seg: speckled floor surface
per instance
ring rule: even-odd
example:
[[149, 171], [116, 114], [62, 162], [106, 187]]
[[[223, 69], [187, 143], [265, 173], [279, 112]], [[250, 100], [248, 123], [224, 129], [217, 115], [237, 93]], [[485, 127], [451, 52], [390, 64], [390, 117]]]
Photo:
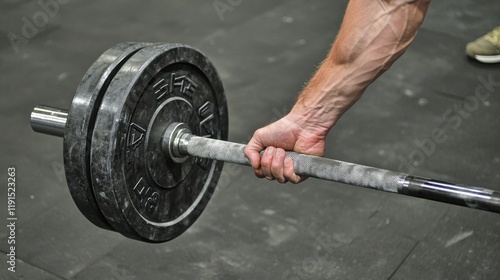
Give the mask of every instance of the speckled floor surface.
[[[7, 215], [7, 168], [14, 165], [17, 171], [16, 208], [16, 273], [9, 272], [5, 254], [9, 252], [7, 226], [0, 226], [0, 250], [4, 256], [0, 272], [1, 279], [335, 279], [500, 279], [500, 216], [496, 214], [312, 179], [298, 185], [284, 185], [256, 179], [249, 168], [226, 164], [215, 195], [198, 221], [182, 236], [165, 244], [144, 244], [95, 227], [81, 215], [72, 201], [62, 171], [62, 140], [32, 132], [28, 122], [31, 109], [39, 103], [68, 108], [76, 87], [89, 66], [107, 48], [123, 41], [179, 42], [191, 45], [203, 51], [215, 64], [224, 83], [230, 114], [230, 140], [245, 143], [256, 129], [282, 116], [290, 109], [296, 95], [326, 53], [337, 32], [347, 1], [95, 1], [42, 1], [53, 5], [49, 7], [34, 1], [0, 1], [0, 109], [1, 183], [0, 201], [2, 217]], [[414, 43], [400, 60], [368, 89], [364, 97], [342, 118], [329, 137], [327, 157], [393, 170], [410, 171], [417, 175], [500, 190], [500, 65], [483, 65], [467, 59], [464, 54], [464, 45], [499, 24], [500, 2], [488, 1], [433, 1], [426, 19]], [[467, 97], [473, 97], [477, 88], [489, 80], [493, 81], [488, 89], [490, 94], [460, 118], [460, 124], [450, 127], [442, 115], [463, 105]], [[431, 139], [434, 128], [444, 128], [447, 141], [437, 144], [433, 152], [415, 161], [411, 154], [419, 149], [418, 143]], [[13, 45], [8, 38], [11, 33], [30, 36]], [[234, 4], [225, 13], [213, 7], [219, 2]]]

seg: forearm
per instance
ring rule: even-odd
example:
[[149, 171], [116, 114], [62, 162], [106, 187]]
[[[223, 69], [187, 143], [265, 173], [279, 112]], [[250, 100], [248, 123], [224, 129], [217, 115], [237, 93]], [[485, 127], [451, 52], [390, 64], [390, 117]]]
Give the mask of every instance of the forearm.
[[358, 100], [369, 85], [379, 76], [391, 66], [393, 62], [402, 55], [415, 36], [418, 28], [422, 22], [430, 0], [421, 1], [417, 0], [411, 1], [395, 0], [391, 1], [359, 0], [352, 0], [348, 5], [345, 16], [337, 37], [329, 53], [300, 95], [290, 114], [298, 123], [303, 123], [316, 133], [327, 133], [344, 112]]

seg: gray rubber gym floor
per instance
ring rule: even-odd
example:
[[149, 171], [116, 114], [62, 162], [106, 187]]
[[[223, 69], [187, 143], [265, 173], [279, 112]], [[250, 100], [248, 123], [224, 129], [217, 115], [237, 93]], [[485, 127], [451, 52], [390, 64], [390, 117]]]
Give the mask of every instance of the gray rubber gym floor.
[[[0, 195], [3, 224], [0, 228], [0, 249], [3, 254], [0, 279], [359, 279], [500, 279], [500, 215], [451, 205], [313, 179], [298, 185], [284, 185], [257, 179], [249, 168], [226, 164], [215, 195], [197, 222], [184, 235], [164, 244], [145, 244], [93, 226], [77, 209], [68, 191], [62, 168], [62, 140], [32, 132], [28, 118], [33, 107], [41, 103], [67, 108], [85, 71], [104, 50], [120, 42], [137, 41], [186, 43], [202, 50], [214, 63], [225, 85], [230, 115], [230, 140], [245, 143], [256, 129], [282, 116], [290, 109], [296, 95], [325, 55], [339, 27], [347, 1], [242, 1], [58, 1], [53, 0], [29, 1], [4, 0], [0, 4], [0, 62], [1, 187]], [[398, 62], [368, 89], [363, 98], [338, 123], [329, 136], [327, 157], [449, 181], [500, 190], [500, 65], [483, 65], [467, 59], [464, 54], [465, 44], [500, 24], [500, 1], [437, 0], [432, 3], [425, 22], [412, 46]], [[7, 188], [7, 168], [16, 167], [16, 273], [8, 271]], [[446, 141], [430, 143], [436, 128], [444, 129]], [[451, 110], [454, 118], [453, 126], [444, 118]], [[20, 39], [13, 44], [9, 39], [14, 34]], [[214, 5], [225, 6], [226, 10], [217, 10]], [[481, 100], [477, 96], [477, 88], [481, 88]]]

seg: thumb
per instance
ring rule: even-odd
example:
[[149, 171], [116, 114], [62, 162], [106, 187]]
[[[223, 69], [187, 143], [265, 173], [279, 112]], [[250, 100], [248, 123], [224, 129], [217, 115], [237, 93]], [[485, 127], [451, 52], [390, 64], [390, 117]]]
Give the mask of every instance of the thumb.
[[252, 138], [246, 146], [244, 150], [244, 153], [246, 156], [250, 161], [253, 169], [256, 170], [260, 170], [260, 160], [261, 162], [260, 151], [264, 148], [262, 145], [259, 141]]

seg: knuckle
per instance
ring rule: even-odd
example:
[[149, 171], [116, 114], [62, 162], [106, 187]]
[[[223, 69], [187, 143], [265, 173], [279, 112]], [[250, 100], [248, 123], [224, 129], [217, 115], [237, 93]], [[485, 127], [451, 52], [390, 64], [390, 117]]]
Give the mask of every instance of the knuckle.
[[269, 168], [272, 164], [273, 159], [272, 155], [270, 155], [266, 153], [265, 152], [261, 159], [261, 165], [264, 167]]
[[284, 160], [286, 153], [284, 149], [282, 148], [277, 148], [276, 152], [276, 156], [280, 158], [282, 162], [283, 160], [284, 162]]
[[277, 180], [281, 181], [285, 181], [285, 177], [283, 171], [283, 163], [276, 160], [273, 160], [272, 166], [271, 167], [271, 171], [274, 177], [278, 179]]
[[261, 128], [257, 129], [254, 133], [253, 138], [260, 138], [261, 136], [262, 134], [263, 136], [263, 128]]
[[263, 165], [262, 164], [261, 169], [263, 176], [268, 177], [272, 177], [272, 175], [270, 169]]

